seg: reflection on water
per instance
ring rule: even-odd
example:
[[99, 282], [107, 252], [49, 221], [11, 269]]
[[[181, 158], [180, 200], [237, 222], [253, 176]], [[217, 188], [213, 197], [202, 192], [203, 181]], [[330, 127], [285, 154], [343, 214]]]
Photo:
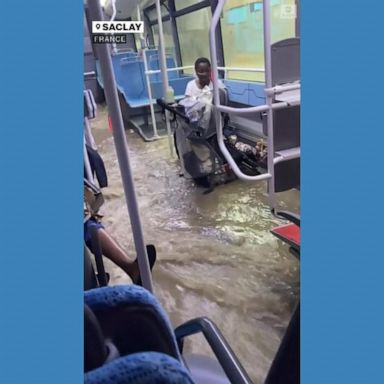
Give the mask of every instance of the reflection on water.
[[[270, 234], [269, 229], [282, 223], [272, 216], [267, 205], [266, 185], [262, 183], [247, 183], [238, 181], [218, 187], [210, 194], [205, 195], [189, 181], [179, 176], [177, 161], [170, 159], [167, 139], [145, 144], [134, 132], [127, 132], [136, 190], [146, 243], [154, 243], [158, 251], [158, 261], [153, 274], [155, 292], [169, 314], [174, 326], [195, 317], [206, 316], [212, 319], [222, 331], [255, 383], [262, 383], [267, 372], [299, 295], [299, 262], [288, 253], [288, 248]], [[93, 130], [99, 144], [99, 150], [106, 164], [110, 185], [104, 192], [106, 203], [103, 208], [105, 226], [133, 258], [134, 250], [129, 221], [113, 140], [108, 132], [104, 109], [100, 107], [98, 120], [92, 122]], [[299, 203], [299, 193], [293, 191], [284, 194], [280, 207], [298, 211]], [[186, 351], [210, 354], [209, 348], [201, 337], [192, 337], [193, 343], [186, 342]], [[107, 262], [107, 268], [112, 277], [112, 283], [126, 283], [130, 280], [116, 267]]]

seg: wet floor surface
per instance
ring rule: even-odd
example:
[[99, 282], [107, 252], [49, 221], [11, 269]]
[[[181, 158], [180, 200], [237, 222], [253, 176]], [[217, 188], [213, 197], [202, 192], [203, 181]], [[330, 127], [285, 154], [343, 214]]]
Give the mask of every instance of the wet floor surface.
[[[267, 202], [266, 184], [237, 181], [217, 187], [212, 193], [205, 194], [189, 180], [179, 176], [180, 169], [177, 161], [171, 158], [167, 140], [146, 143], [133, 131], [127, 130], [127, 137], [145, 241], [156, 246], [158, 253], [158, 260], [153, 272], [154, 289], [155, 293], [169, 314], [174, 327], [194, 317], [207, 316], [217, 324], [255, 383], [262, 383], [267, 372], [298, 299], [299, 291], [299, 262], [288, 252], [288, 248], [270, 234], [270, 229], [283, 223], [271, 215]], [[107, 128], [106, 111], [104, 107], [99, 107], [97, 119], [91, 122], [99, 151], [105, 162], [109, 179], [109, 187], [103, 191], [106, 201], [102, 209], [105, 226], [133, 259], [135, 254], [117, 159], [111, 135]], [[299, 192], [291, 191], [280, 195], [279, 207], [299, 212]], [[194, 336], [185, 346], [185, 352], [210, 354], [209, 348], [201, 336]], [[111, 283], [130, 283], [129, 278], [117, 267], [107, 261], [106, 267], [112, 278]]]

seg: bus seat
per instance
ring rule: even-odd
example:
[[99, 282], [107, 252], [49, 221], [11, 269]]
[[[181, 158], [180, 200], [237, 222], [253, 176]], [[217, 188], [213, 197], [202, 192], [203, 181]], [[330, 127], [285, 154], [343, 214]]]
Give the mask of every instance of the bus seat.
[[[112, 55], [112, 63], [116, 81], [116, 85], [126, 104], [131, 108], [139, 108], [149, 106], [151, 102], [148, 93], [145, 75], [143, 58], [138, 56], [136, 52], [126, 52], [122, 54]], [[173, 87], [176, 100], [183, 97], [187, 83], [194, 78], [192, 76], [180, 75], [178, 71], [172, 71], [168, 73], [169, 85]], [[158, 73], [150, 75], [150, 80], [153, 100], [163, 97], [163, 93], [161, 75]], [[150, 70], [155, 70], [159, 69], [159, 59], [157, 54], [157, 50], [151, 50], [146, 52], [148, 60], [148, 66]], [[102, 88], [104, 87], [101, 75], [100, 63], [97, 60], [96, 64], [99, 84]], [[168, 68], [174, 68], [176, 65], [174, 58], [171, 56], [167, 56], [166, 61]]]
[[[187, 83], [195, 77], [188, 75], [181, 75], [179, 71], [169, 71], [168, 74], [169, 85], [174, 89], [175, 100], [184, 97]], [[151, 86], [154, 100], [163, 97], [162, 81], [161, 74], [157, 73], [150, 76]], [[150, 70], [156, 70], [160, 69], [159, 56], [158, 54], [153, 54], [149, 56], [149, 63], [148, 65]], [[166, 64], [167, 68], [175, 68], [176, 64], [175, 59], [170, 55], [166, 55]]]
[[[148, 66], [150, 70], [158, 70], [160, 69], [159, 56], [158, 54], [153, 54], [149, 56], [149, 61]], [[169, 68], [176, 68], [176, 64], [174, 59], [171, 55], [166, 55], [166, 67]], [[169, 71], [168, 74], [168, 79], [170, 80], [174, 79], [179, 78], [179, 74], [178, 71]], [[151, 75], [154, 77], [150, 79], [156, 81], [161, 81], [161, 75], [159, 72], [158, 74]]]
[[116, 384], [142, 383], [143, 384], [147, 383], [192, 384], [189, 374], [179, 361], [165, 354], [157, 352], [147, 352], [135, 353], [121, 357], [120, 353], [112, 341], [106, 337], [97, 317], [88, 305], [84, 305], [84, 366], [85, 378], [84, 382], [88, 384], [99, 384], [112, 382]]
[[242, 81], [230, 80], [225, 79], [224, 84], [228, 91], [230, 100], [236, 102], [243, 104], [247, 104], [248, 102], [248, 83]]
[[148, 291], [141, 287], [132, 284], [124, 286], [103, 287], [84, 292], [85, 303], [94, 313], [106, 338], [112, 341], [116, 346], [121, 356], [123, 356], [133, 353], [149, 351], [164, 353], [177, 359], [180, 360], [180, 355], [169, 318], [155, 297]]
[[[213, 384], [226, 384], [230, 383], [249, 384], [250, 380], [226, 341], [214, 324], [207, 319], [194, 319], [180, 326], [174, 331], [168, 316], [154, 296], [144, 288], [134, 285], [97, 288], [84, 293], [85, 304], [95, 317], [85, 322], [85, 327], [90, 327], [91, 331], [85, 329], [85, 335], [96, 335], [96, 343], [92, 343], [89, 338], [85, 340], [85, 360], [90, 371], [85, 373], [85, 384], [98, 384], [109, 382], [107, 378], [119, 379], [113, 383], [190, 383], [201, 384], [209, 382]], [[181, 352], [184, 338], [202, 331], [218, 360], [202, 356], [197, 367], [188, 366], [189, 375], [184, 367], [185, 356], [181, 357]], [[174, 371], [178, 381], [173, 381], [171, 376], [161, 376], [161, 380], [153, 381], [153, 375], [163, 371]], [[148, 376], [147, 381], [134, 380], [141, 369], [143, 379]], [[206, 372], [203, 377], [196, 375], [196, 371]], [[216, 379], [207, 381], [207, 375]], [[99, 351], [90, 350], [98, 347]], [[96, 360], [89, 361], [90, 357]], [[100, 338], [105, 341], [100, 343]], [[209, 363], [203, 364], [202, 360]]]
[[165, 354], [154, 352], [147, 352], [143, 353], [137, 353], [114, 360], [96, 369], [85, 374], [84, 384], [104, 384], [106, 383], [121, 384], [194, 384], [186, 368], [177, 360]]
[[257, 106], [262, 105], [266, 103], [265, 92], [264, 90], [265, 84], [249, 82], [248, 85], [248, 103], [246, 103], [250, 106]]
[[[136, 56], [129, 55], [131, 56], [115, 57], [113, 61], [113, 66], [117, 88], [124, 98], [125, 102], [132, 108], [136, 108], [149, 105], [149, 99], [145, 81], [143, 61]], [[103, 80], [100, 75], [98, 79], [101, 86], [103, 87]], [[99, 68], [97, 73], [101, 73]]]
[[265, 84], [261, 83], [241, 81], [239, 80], [231, 80], [225, 79], [224, 83], [228, 91], [229, 99], [232, 102], [238, 103], [243, 105], [252, 106], [256, 106], [265, 104], [265, 97], [264, 90]]
[[150, 57], [154, 55], [158, 55], [158, 49], [156, 48], [148, 48], [146, 51], [147, 62], [148, 60], [149, 62]]

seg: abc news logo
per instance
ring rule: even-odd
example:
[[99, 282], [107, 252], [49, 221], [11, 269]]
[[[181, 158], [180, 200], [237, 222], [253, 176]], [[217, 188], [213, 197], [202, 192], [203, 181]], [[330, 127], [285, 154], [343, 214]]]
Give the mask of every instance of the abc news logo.
[[127, 44], [127, 34], [134, 33], [144, 33], [144, 27], [143, 22], [139, 21], [92, 21], [92, 40], [94, 44]]

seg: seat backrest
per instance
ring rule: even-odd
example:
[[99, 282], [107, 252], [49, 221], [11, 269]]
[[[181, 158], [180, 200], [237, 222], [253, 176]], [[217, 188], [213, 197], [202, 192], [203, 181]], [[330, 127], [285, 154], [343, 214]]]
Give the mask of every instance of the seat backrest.
[[[121, 344], [118, 338], [129, 339], [134, 335], [141, 323], [134, 324], [126, 323], [123, 332], [113, 340], [105, 336], [105, 324], [99, 322], [99, 317], [93, 312], [101, 303], [104, 307], [103, 299], [96, 301], [94, 300], [102, 298], [94, 293], [100, 290], [96, 290], [86, 298], [93, 308], [85, 304], [84, 309], [84, 369], [85, 375], [84, 382], [88, 384], [100, 384], [104, 383], [139, 384], [159, 383], [170, 384], [194, 384], [189, 374], [180, 361], [166, 354], [151, 351], [121, 355], [120, 351], [116, 348], [116, 344]], [[110, 297], [109, 308], [113, 308], [118, 302], [123, 303], [117, 298], [119, 294], [126, 297], [127, 291], [110, 288], [103, 291], [105, 295]], [[121, 312], [116, 315], [120, 316], [129, 306], [126, 301]], [[145, 299], [141, 301], [143, 306], [151, 303]], [[139, 292], [143, 293], [144, 288], [138, 287]], [[134, 287], [131, 293], [137, 292]], [[100, 308], [96, 311], [100, 315]], [[117, 314], [110, 313], [110, 317]]]
[[145, 83], [144, 74], [144, 69], [143, 60], [133, 59], [120, 62], [119, 67], [115, 67], [116, 82], [122, 93], [130, 100], [134, 100], [149, 96], [148, 95], [147, 90]]
[[[152, 54], [149, 56], [149, 60], [148, 65], [150, 70], [159, 70], [160, 68], [159, 55], [157, 54]], [[175, 68], [176, 64], [175, 60], [172, 55], [167, 55], [166, 58], [166, 67], [169, 68]], [[176, 79], [180, 77], [178, 71], [169, 71], [168, 74], [168, 79], [171, 80]], [[161, 76], [158, 72], [158, 74], [151, 75], [151, 81], [161, 81]]]
[[110, 340], [115, 345], [121, 356], [125, 356], [134, 353], [150, 351], [164, 353], [179, 360], [181, 359], [172, 327], [169, 318], [155, 297], [142, 287], [135, 285], [122, 286], [104, 287], [84, 292], [85, 302], [94, 313], [99, 323], [105, 338]]
[[85, 374], [84, 381], [85, 384], [103, 384], [107, 383], [120, 384], [150, 384], [154, 383], [159, 384], [194, 384], [194, 383], [185, 367], [177, 360], [165, 354], [154, 352], [147, 352], [145, 353], [137, 353], [114, 360], [96, 369]]
[[275, 43], [271, 45], [271, 62], [272, 82], [273, 86], [293, 82], [300, 80], [300, 38], [289, 38]]

